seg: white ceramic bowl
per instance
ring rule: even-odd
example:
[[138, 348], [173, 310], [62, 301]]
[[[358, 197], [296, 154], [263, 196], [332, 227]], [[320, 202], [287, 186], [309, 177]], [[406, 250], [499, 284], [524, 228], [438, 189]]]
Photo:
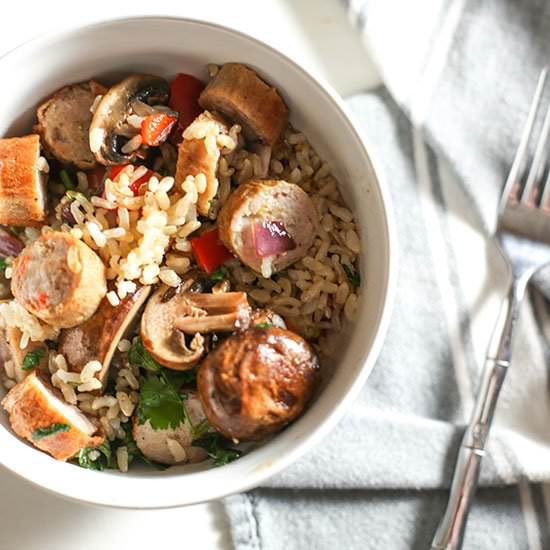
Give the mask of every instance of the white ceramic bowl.
[[249, 65], [281, 91], [290, 108], [292, 124], [306, 133], [319, 152], [333, 164], [347, 202], [352, 206], [359, 223], [363, 249], [361, 267], [363, 286], [357, 322], [345, 335], [338, 364], [330, 381], [301, 418], [269, 442], [233, 463], [218, 469], [203, 465], [174, 467], [162, 472], [140, 470], [126, 474], [91, 471], [56, 461], [15, 437], [10, 430], [5, 414], [0, 414], [0, 463], [21, 477], [52, 492], [81, 501], [111, 506], [135, 508], [162, 508], [202, 502], [252, 488], [290, 464], [318, 443], [342, 416], [365, 382], [377, 358], [387, 326], [394, 285], [395, 262], [388, 192], [375, 169], [364, 141], [346, 113], [346, 108], [338, 95], [288, 58], [259, 41], [239, 32], [214, 24], [186, 19], [150, 17], [109, 21], [37, 39], [14, 50], [0, 60], [0, 74], [10, 74], [10, 86], [3, 89], [0, 113], [0, 137], [20, 135], [30, 130], [37, 102], [65, 84], [91, 78], [110, 79], [129, 73], [141, 71], [171, 77], [180, 71], [206, 78], [206, 63], [238, 61]]

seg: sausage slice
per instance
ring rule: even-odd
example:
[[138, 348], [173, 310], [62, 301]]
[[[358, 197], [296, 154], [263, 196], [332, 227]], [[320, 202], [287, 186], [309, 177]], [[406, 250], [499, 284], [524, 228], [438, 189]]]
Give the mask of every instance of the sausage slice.
[[[179, 147], [176, 169], [175, 182], [178, 190], [188, 176], [196, 176], [202, 173], [206, 178], [206, 188], [198, 194], [197, 209], [201, 215], [208, 215], [211, 203], [218, 191], [218, 181], [216, 175], [220, 152], [216, 142], [216, 135], [221, 134], [227, 134], [228, 130], [227, 125], [221, 119], [206, 111], [197, 117], [184, 132], [184, 138]], [[210, 138], [210, 144], [206, 143]]]
[[29, 226], [41, 225], [46, 219], [47, 211], [46, 174], [41, 171], [39, 163], [40, 155], [40, 140], [36, 134], [23, 137], [0, 139], [0, 224], [8, 225]]
[[307, 342], [299, 336], [287, 330], [276, 328], [259, 329], [255, 328], [233, 335], [225, 340], [206, 357], [199, 368], [197, 379], [197, 386], [204, 411], [211, 425], [228, 438], [246, 441], [259, 440], [280, 430], [287, 424], [299, 416], [312, 395], [317, 380], [319, 366], [317, 357]]
[[96, 312], [86, 321], [74, 327], [62, 330], [59, 337], [58, 346], [59, 353], [63, 354], [71, 372], [80, 372], [89, 361], [98, 360], [102, 365], [102, 369], [94, 376], [101, 381], [104, 388], [107, 382], [110, 364], [118, 344], [125, 334], [130, 333], [138, 318], [141, 310], [151, 291], [151, 286], [141, 286], [132, 294], [127, 295], [117, 306], [112, 306], [107, 298], [103, 298]]
[[269, 86], [251, 69], [239, 63], [228, 63], [223, 66], [202, 92], [199, 98], [199, 104], [206, 109], [219, 112], [242, 125], [246, 137], [250, 139], [257, 139], [269, 145], [273, 145], [278, 141], [288, 122], [288, 108], [275, 88]]
[[91, 108], [97, 96], [105, 93], [108, 89], [96, 82], [92, 80], [66, 86], [57, 91], [54, 95], [40, 106], [37, 111], [37, 117], [38, 123], [35, 127], [35, 131], [39, 133], [42, 139], [42, 143], [49, 154], [61, 162], [74, 165], [84, 170], [96, 167], [96, 159], [89, 147], [89, 129], [92, 118]]
[[309, 196], [297, 185], [281, 180], [249, 180], [238, 187], [229, 197], [222, 207], [218, 217], [219, 236], [223, 243], [244, 263], [267, 278], [273, 273], [281, 270], [305, 256], [313, 241], [317, 220], [316, 208]]
[[104, 441], [104, 436], [93, 435], [97, 430], [97, 426], [77, 408], [64, 402], [57, 394], [54, 389], [48, 386], [34, 371], [11, 389], [2, 402], [2, 406], [8, 413], [11, 426], [14, 432], [19, 436], [26, 439], [38, 448], [48, 453], [58, 460], [64, 461], [72, 457], [83, 447], [96, 447]]
[[14, 261], [11, 288], [13, 294], [19, 303], [35, 316], [49, 324], [61, 328], [71, 327], [79, 324], [91, 317], [106, 293], [106, 280], [105, 267], [99, 256], [85, 244], [66, 233], [52, 231], [43, 234], [35, 241], [28, 245]]

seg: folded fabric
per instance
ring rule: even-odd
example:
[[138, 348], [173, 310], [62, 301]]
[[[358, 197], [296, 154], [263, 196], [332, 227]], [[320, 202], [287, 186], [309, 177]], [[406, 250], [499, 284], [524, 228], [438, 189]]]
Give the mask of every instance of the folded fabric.
[[[392, 0], [350, 1], [350, 13], [367, 41], [388, 88], [350, 98], [348, 106], [371, 139], [392, 192], [399, 245], [399, 277], [397, 299], [386, 344], [371, 377], [354, 406], [329, 437], [297, 463], [269, 481], [266, 488], [225, 500], [236, 549], [347, 548], [427, 548], [441, 515], [461, 433], [471, 411], [486, 348], [506, 286], [504, 263], [490, 235], [495, 219], [498, 196], [512, 158], [540, 70], [550, 49], [550, 5], [534, 0], [462, 0], [411, 2]], [[465, 548], [550, 548], [549, 516], [550, 504], [550, 440], [550, 394], [548, 390], [547, 342], [550, 326], [544, 295], [534, 289], [523, 309], [516, 334], [513, 363], [501, 398], [481, 476], [482, 486], [469, 523]]]

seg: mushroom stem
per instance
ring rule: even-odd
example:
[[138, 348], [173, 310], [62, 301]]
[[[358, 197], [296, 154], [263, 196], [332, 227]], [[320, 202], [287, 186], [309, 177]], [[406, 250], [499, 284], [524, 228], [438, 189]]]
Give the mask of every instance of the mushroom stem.
[[188, 304], [206, 312], [206, 316], [188, 316], [177, 319], [174, 325], [176, 328], [188, 334], [193, 334], [197, 332], [231, 331], [237, 328], [246, 328], [249, 322], [250, 316], [250, 309], [245, 292], [228, 292], [227, 293], [211, 294], [188, 293], [185, 297]]
[[177, 320], [174, 327], [188, 334], [222, 331], [231, 331], [238, 327], [243, 318], [238, 312], [204, 317], [191, 318], [191, 317]]

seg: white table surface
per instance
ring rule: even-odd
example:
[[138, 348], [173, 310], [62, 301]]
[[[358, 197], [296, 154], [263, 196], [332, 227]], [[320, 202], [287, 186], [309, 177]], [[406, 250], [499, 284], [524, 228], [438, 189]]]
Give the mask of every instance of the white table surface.
[[[217, 22], [245, 31], [276, 47], [329, 82], [341, 95], [346, 96], [376, 85], [379, 79], [359, 38], [349, 24], [340, 0], [233, 0], [229, 1], [203, 0], [154, 1], [134, 0], [130, 2], [98, 0], [92, 3], [60, 1], [52, 3], [33, 0], [14, 0], [3, 5], [0, 20], [0, 55], [34, 36], [70, 25], [133, 14], [187, 15]], [[0, 550], [117, 550], [128, 548], [135, 550], [149, 550], [153, 548], [211, 550], [232, 548], [221, 502], [217, 502], [172, 510], [148, 511], [114, 510], [69, 502], [35, 488], [0, 467]]]

